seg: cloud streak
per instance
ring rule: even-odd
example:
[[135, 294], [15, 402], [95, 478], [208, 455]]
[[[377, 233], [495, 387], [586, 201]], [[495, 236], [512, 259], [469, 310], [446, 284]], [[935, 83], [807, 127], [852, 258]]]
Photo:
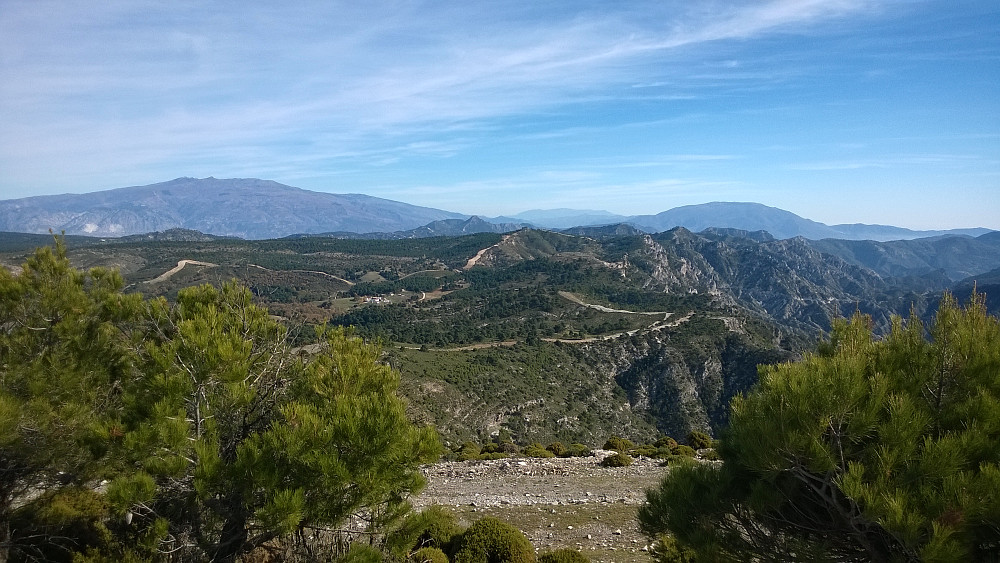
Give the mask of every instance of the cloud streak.
[[[233, 3], [85, 2], [11, 2], [0, 18], [0, 69], [5, 78], [0, 94], [0, 116], [5, 124], [0, 139], [5, 187], [32, 181], [41, 161], [59, 160], [67, 168], [140, 168], [156, 161], [181, 161], [193, 152], [215, 152], [222, 167], [230, 166], [252, 147], [279, 146], [291, 139], [313, 142], [316, 153], [365, 155], [389, 150], [365, 148], [374, 139], [424, 135], [444, 127], [477, 124], [548, 109], [632, 83], [643, 65], [662, 80], [662, 68], [676, 63], [671, 52], [691, 45], [790, 30], [869, 9], [872, 1], [779, 1], [764, 3], [719, 3], [693, 10], [688, 2], [638, 2], [612, 12], [585, 5], [577, 12], [553, 12], [527, 4], [499, 8], [488, 3], [377, 5], [365, 10], [331, 3], [307, 3], [280, 9]], [[665, 69], [674, 90], [684, 89], [685, 73]], [[284, 151], [274, 150], [275, 160], [288, 158]]]

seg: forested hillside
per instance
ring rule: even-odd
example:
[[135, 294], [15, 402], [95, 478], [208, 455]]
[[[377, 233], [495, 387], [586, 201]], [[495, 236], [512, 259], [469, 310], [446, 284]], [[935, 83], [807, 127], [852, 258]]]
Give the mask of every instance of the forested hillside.
[[[793, 359], [830, 328], [832, 319], [859, 311], [871, 315], [877, 330], [887, 330], [892, 314], [930, 314], [947, 282], [926, 276], [895, 277], [823, 252], [806, 239], [775, 240], [760, 233], [718, 230], [696, 234], [680, 228], [654, 235], [602, 228], [581, 230], [579, 235], [533, 230], [405, 240], [354, 240], [311, 238], [253, 241], [193, 236], [189, 233], [121, 240], [69, 239], [69, 257], [79, 267], [108, 266], [121, 270], [127, 291], [176, 299], [180, 289], [203, 283], [219, 285], [235, 277], [288, 326], [296, 346], [314, 343], [313, 325], [353, 326], [361, 336], [386, 342], [389, 361], [400, 369], [412, 416], [434, 424], [450, 442], [485, 436], [505, 429], [521, 440], [599, 441], [616, 431], [642, 439], [664, 432], [680, 436], [693, 429], [712, 431], [725, 421], [728, 398], [754, 384], [757, 364]], [[3, 261], [13, 269], [42, 238], [21, 236], [5, 238]], [[916, 241], [921, 252], [949, 245]]]

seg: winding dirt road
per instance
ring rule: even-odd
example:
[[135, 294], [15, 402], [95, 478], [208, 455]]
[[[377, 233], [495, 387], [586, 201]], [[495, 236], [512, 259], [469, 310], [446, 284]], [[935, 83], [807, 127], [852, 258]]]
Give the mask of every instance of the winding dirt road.
[[152, 284], [165, 281], [169, 279], [174, 275], [182, 270], [185, 266], [190, 265], [209, 267], [217, 267], [217, 264], [192, 260], [185, 259], [178, 261], [177, 266], [171, 269], [157, 277], [151, 280], [148, 280], [142, 283]]

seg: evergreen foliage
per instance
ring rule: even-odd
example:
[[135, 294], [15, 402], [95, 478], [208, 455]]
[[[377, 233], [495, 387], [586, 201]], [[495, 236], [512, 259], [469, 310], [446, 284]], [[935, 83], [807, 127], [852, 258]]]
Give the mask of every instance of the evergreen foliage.
[[696, 450], [706, 449], [712, 447], [712, 438], [706, 433], [699, 431], [691, 431], [687, 437], [687, 444], [691, 447]]
[[[440, 447], [433, 429], [413, 427], [396, 392], [400, 376], [380, 361], [381, 349], [340, 330], [322, 331], [323, 352], [305, 362], [289, 350], [285, 329], [254, 303], [249, 290], [234, 283], [181, 290], [176, 303], [123, 294], [120, 276], [100, 269], [84, 273], [71, 268], [59, 239], [55, 249], [40, 249], [16, 277], [0, 269], [0, 345], [3, 361], [0, 388], [0, 544], [16, 553], [22, 548], [7, 541], [12, 506], [32, 488], [41, 487], [49, 493], [23, 510], [14, 537], [31, 528], [77, 535], [67, 539], [66, 556], [77, 550], [95, 561], [109, 557], [115, 534], [138, 546], [138, 537], [158, 551], [189, 559], [231, 561], [265, 543], [312, 526], [336, 526], [357, 515], [368, 523], [365, 532], [377, 537], [406, 514], [408, 497], [423, 487], [418, 465], [436, 458]], [[60, 490], [96, 476], [113, 478], [104, 497], [88, 502], [84, 493]], [[108, 519], [128, 522], [123, 531], [103, 526]]]
[[407, 560], [410, 563], [449, 563], [449, 560], [445, 552], [440, 549], [432, 547], [425, 547], [419, 549], [409, 556]]
[[487, 516], [480, 519], [473, 523], [458, 540], [458, 545], [453, 558], [453, 563], [534, 563], [536, 559], [533, 546], [525, 535], [516, 528], [496, 518]]
[[603, 467], [626, 467], [631, 465], [634, 463], [634, 459], [628, 454], [623, 452], [619, 452], [608, 456], [603, 459], [600, 464]]
[[628, 439], [613, 435], [604, 443], [603, 449], [610, 450], [615, 450], [621, 452], [635, 448], [635, 445]]
[[670, 472], [658, 489], [649, 491], [639, 515], [642, 529], [651, 536], [670, 531], [678, 541], [710, 559], [722, 559], [967, 561], [984, 560], [1000, 551], [1000, 373], [1000, 320], [986, 314], [983, 296], [975, 295], [964, 310], [947, 294], [928, 330], [915, 318], [893, 320], [891, 333], [881, 340], [873, 338], [870, 321], [862, 315], [836, 322], [830, 339], [800, 362], [762, 368], [759, 388], [732, 403], [731, 426], [719, 447], [723, 465], [684, 465]]

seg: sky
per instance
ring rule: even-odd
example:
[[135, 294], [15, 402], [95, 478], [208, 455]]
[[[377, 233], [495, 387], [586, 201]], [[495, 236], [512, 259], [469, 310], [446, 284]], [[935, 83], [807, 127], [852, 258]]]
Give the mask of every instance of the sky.
[[719, 201], [753, 201], [826, 223], [874, 223], [916, 228], [1000, 227], [1000, 2], [993, 0], [520, 1], [346, 2], [330, 1], [271, 2], [102, 0], [90, 1], [0, 0], [0, 199], [145, 185], [180, 177], [261, 178], [316, 191], [365, 194], [462, 213], [495, 216], [548, 208], [605, 210], [624, 215], [655, 213], [682, 205]]

